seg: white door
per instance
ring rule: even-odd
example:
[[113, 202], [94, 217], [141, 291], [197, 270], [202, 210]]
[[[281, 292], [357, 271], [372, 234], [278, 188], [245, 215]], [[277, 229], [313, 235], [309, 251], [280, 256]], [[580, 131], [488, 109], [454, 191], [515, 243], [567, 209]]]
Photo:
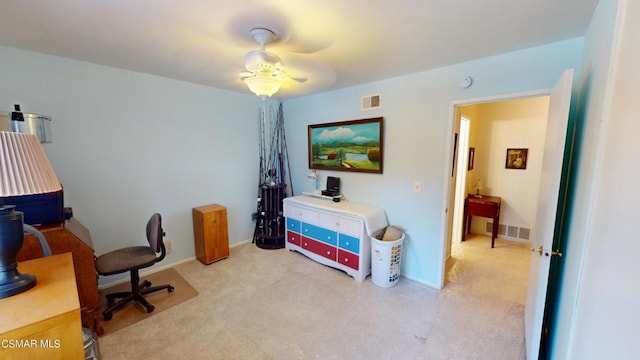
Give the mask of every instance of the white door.
[[467, 193], [467, 184], [466, 179], [468, 167], [470, 120], [463, 115], [460, 118], [459, 141], [457, 153], [457, 159], [456, 180], [453, 212], [453, 224], [451, 234], [452, 239], [449, 239], [448, 246], [448, 251], [450, 256], [452, 242], [460, 243], [464, 231], [463, 226], [464, 204]]
[[546, 297], [552, 248], [562, 169], [573, 78], [573, 68], [564, 72], [550, 95], [549, 114], [547, 124], [543, 161], [535, 227], [532, 233], [532, 248], [525, 316], [525, 336], [527, 360], [538, 359]]

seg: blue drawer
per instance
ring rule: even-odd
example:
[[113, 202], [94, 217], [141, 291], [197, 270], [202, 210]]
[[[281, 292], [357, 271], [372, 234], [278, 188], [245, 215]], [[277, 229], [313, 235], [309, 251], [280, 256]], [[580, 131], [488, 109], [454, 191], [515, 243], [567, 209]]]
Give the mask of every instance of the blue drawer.
[[360, 240], [357, 238], [340, 233], [339, 236], [339, 247], [341, 248], [357, 254], [359, 253], [360, 244]]
[[286, 218], [286, 223], [287, 229], [292, 231], [300, 233], [301, 226], [301, 222], [298, 220], [297, 220], [290, 218]]
[[302, 225], [302, 233], [303, 235], [323, 242], [337, 247], [337, 232], [303, 222]]

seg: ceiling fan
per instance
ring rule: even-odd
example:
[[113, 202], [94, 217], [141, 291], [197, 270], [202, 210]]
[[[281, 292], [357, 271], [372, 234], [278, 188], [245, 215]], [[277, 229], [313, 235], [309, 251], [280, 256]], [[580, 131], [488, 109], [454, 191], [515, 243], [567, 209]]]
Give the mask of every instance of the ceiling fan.
[[285, 79], [290, 79], [301, 83], [306, 81], [306, 78], [298, 78], [289, 76], [283, 67], [279, 56], [273, 53], [266, 51], [265, 46], [274, 41], [277, 37], [276, 33], [271, 30], [264, 28], [255, 28], [250, 31], [251, 38], [260, 45], [260, 49], [248, 52], [244, 57], [244, 65], [246, 70], [241, 72], [241, 78], [247, 85], [252, 92], [263, 98], [270, 97], [279, 90]]

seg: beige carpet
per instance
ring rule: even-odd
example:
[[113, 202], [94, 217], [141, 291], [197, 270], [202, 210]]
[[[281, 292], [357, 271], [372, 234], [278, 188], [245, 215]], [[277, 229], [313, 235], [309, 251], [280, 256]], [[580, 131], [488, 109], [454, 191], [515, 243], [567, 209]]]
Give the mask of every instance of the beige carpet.
[[[110, 334], [146, 318], [154, 316], [163, 311], [197, 296], [198, 292], [173, 268], [169, 268], [143, 277], [141, 281], [148, 280], [155, 286], [169, 284], [176, 289], [170, 293], [166, 290], [160, 291], [144, 296], [150, 303], [155, 306], [155, 310], [151, 313], [147, 313], [145, 307], [137, 303], [130, 303], [124, 307], [114, 312], [111, 320], [102, 322], [104, 330], [104, 335]], [[127, 282], [107, 288], [101, 290], [101, 307], [105, 310], [107, 303], [105, 294], [130, 290], [130, 284]]]
[[373, 359], [524, 360], [524, 308], [531, 252], [528, 246], [497, 239], [495, 249], [490, 248], [490, 237], [468, 236], [464, 243], [455, 243], [452, 255], [455, 261], [447, 275], [447, 284], [443, 290], [430, 289], [402, 277], [393, 288], [379, 288], [368, 278], [361, 284], [342, 272], [319, 264], [297, 253], [286, 250], [263, 250], [252, 244], [231, 247], [229, 258], [209, 265], [204, 265], [196, 260], [181, 263], [175, 267], [199, 292], [198, 296], [163, 313], [98, 339], [102, 360], [134, 359], [139, 360], [208, 359], [241, 360], [303, 360], [330, 359], [369, 360]]

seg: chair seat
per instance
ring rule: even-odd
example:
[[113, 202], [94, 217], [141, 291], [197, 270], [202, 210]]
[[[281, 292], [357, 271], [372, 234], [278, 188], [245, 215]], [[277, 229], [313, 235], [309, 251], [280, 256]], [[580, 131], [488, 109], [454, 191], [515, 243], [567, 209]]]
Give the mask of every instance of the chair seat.
[[156, 255], [153, 249], [147, 246], [138, 246], [119, 249], [99, 256], [96, 260], [96, 269], [99, 274], [104, 275], [109, 275], [116, 274], [131, 270], [135, 268], [143, 268], [153, 265], [156, 261]]

